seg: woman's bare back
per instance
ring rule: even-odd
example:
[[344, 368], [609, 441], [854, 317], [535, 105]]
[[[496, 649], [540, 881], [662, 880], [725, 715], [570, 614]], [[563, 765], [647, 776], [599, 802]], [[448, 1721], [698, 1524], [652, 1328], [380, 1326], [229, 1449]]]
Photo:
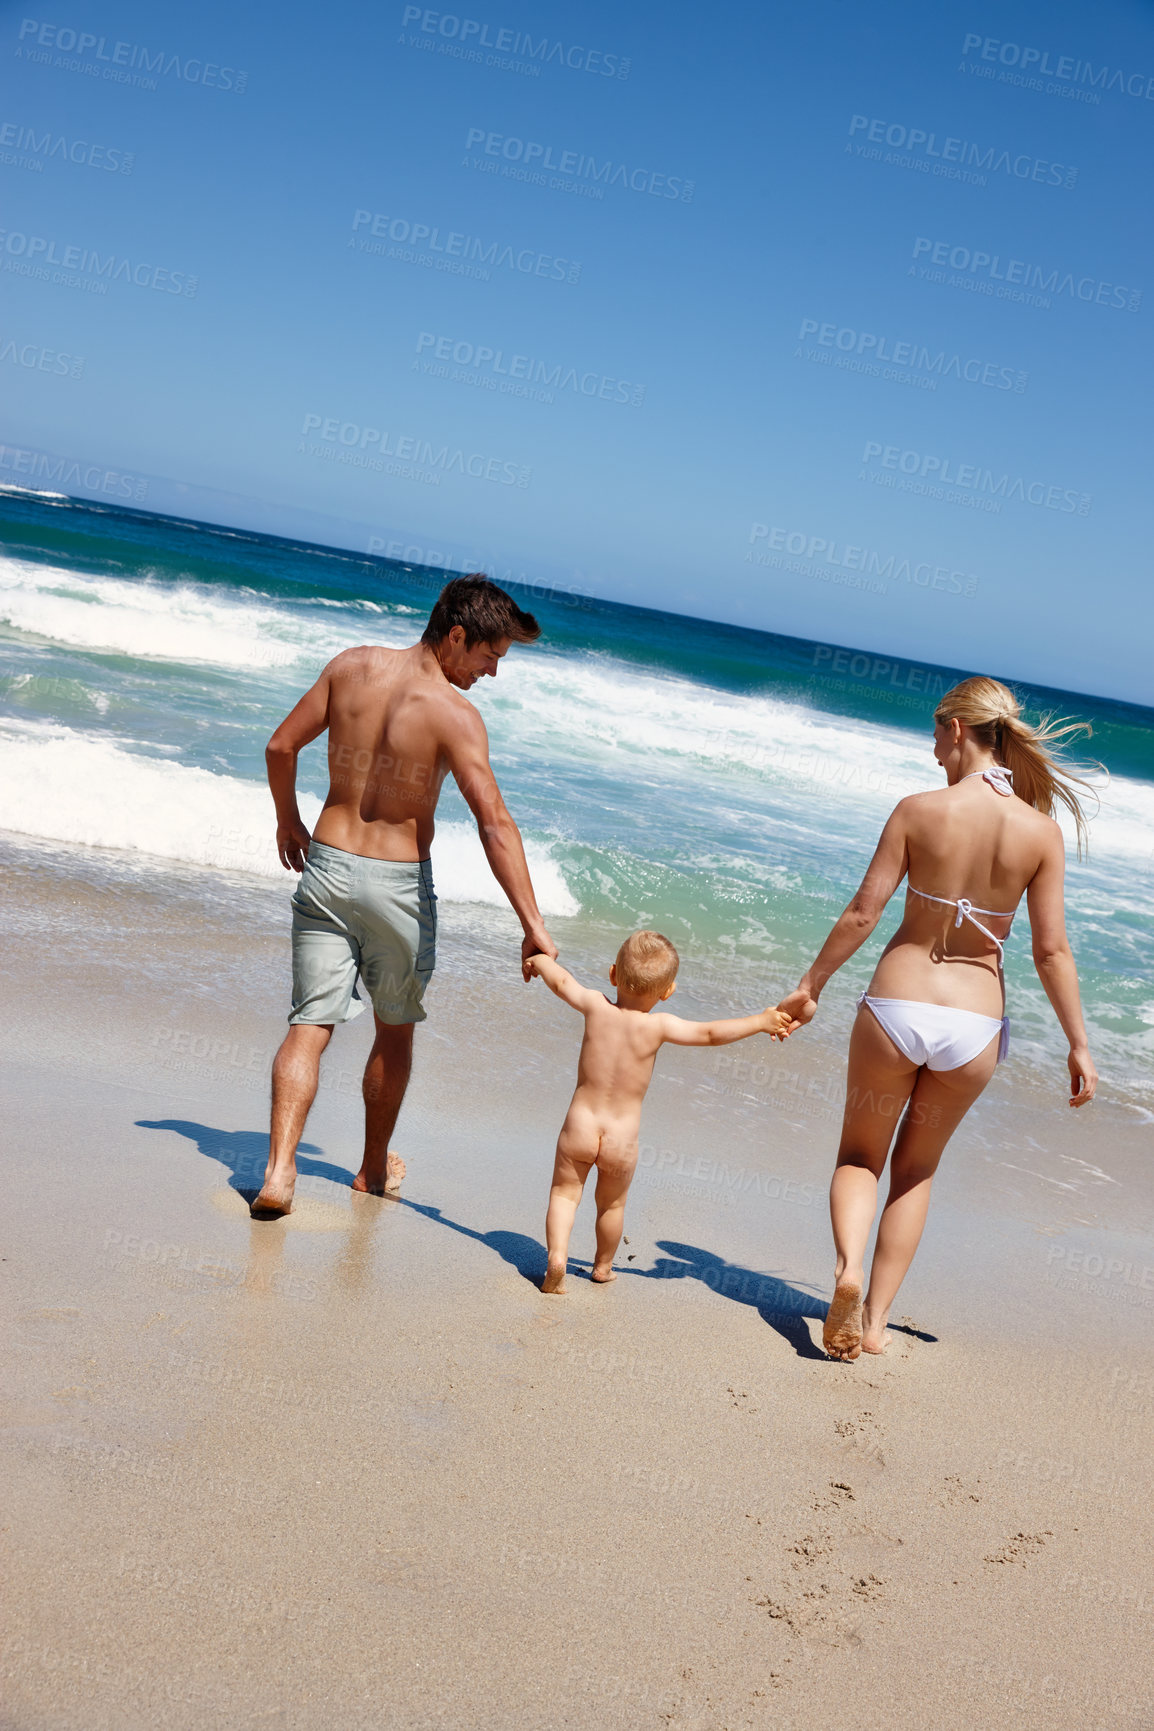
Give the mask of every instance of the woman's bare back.
[[997, 946], [965, 916], [958, 924], [957, 901], [967, 899], [980, 923], [1004, 942], [1022, 895], [1036, 878], [1058, 826], [1014, 795], [1004, 796], [979, 774], [943, 789], [911, 797], [900, 804], [890, 822], [898, 824], [904, 846], [908, 888], [902, 923], [881, 957], [869, 989], [871, 994], [954, 1006], [993, 1016], [1003, 1013]]

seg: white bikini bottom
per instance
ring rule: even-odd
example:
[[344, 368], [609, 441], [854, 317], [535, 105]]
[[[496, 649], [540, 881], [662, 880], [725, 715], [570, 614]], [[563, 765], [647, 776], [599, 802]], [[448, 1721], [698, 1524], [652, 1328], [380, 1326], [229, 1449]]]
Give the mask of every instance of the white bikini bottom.
[[871, 996], [864, 991], [857, 1002], [868, 1007], [879, 1024], [898, 1048], [912, 1063], [937, 1071], [951, 1071], [966, 1064], [985, 1050], [995, 1035], [999, 1035], [998, 1063], [1006, 1059], [1009, 1049], [1009, 1017], [998, 1019], [963, 1009], [915, 1001]]

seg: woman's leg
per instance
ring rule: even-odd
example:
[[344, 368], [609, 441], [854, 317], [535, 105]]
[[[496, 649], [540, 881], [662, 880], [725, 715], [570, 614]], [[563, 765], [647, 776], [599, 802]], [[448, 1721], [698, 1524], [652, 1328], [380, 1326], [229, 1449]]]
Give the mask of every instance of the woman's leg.
[[968, 1110], [986, 1086], [997, 1064], [997, 1035], [983, 1053], [965, 1065], [950, 1071], [920, 1071], [891, 1158], [889, 1191], [879, 1225], [864, 1309], [862, 1349], [873, 1354], [883, 1352], [885, 1327], [894, 1298], [915, 1254], [925, 1223], [933, 1178], [946, 1145]]
[[899, 1050], [863, 1004], [854, 1023], [849, 1050], [846, 1103], [840, 1147], [830, 1190], [830, 1209], [836, 1255], [835, 1289], [823, 1331], [823, 1343], [830, 1356], [851, 1361], [860, 1355], [862, 1331], [861, 1317], [865, 1251], [876, 1209], [878, 1183], [899, 1118], [917, 1079], [918, 1069]]

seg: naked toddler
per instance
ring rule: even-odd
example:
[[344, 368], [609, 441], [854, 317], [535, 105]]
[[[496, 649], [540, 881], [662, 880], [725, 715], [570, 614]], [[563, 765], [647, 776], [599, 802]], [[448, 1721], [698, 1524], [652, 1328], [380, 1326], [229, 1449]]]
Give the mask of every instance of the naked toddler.
[[596, 1165], [596, 1253], [591, 1279], [600, 1284], [616, 1279], [611, 1265], [623, 1233], [625, 1199], [637, 1164], [641, 1108], [661, 1045], [710, 1046], [726, 1044], [763, 1032], [784, 1040], [797, 1024], [776, 1008], [746, 1017], [708, 1022], [687, 1021], [666, 1012], [652, 1017], [649, 1012], [674, 993], [679, 960], [674, 944], [654, 931], [638, 931], [625, 940], [609, 975], [616, 992], [616, 1004], [600, 992], [581, 986], [563, 967], [543, 954], [532, 957], [527, 965], [556, 995], [582, 1013], [586, 1027], [579, 1057], [577, 1086], [558, 1140], [546, 1225], [548, 1267], [541, 1291], [547, 1294], [563, 1294], [570, 1235], [588, 1172]]

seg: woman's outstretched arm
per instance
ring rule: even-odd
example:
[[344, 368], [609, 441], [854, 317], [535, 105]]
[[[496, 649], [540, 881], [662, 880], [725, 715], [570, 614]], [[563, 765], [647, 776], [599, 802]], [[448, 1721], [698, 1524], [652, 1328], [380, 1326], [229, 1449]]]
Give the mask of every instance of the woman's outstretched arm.
[[884, 828], [874, 855], [858, 890], [832, 929], [821, 950], [792, 993], [783, 999], [778, 1007], [802, 1024], [811, 1020], [817, 1009], [820, 993], [827, 981], [860, 947], [874, 930], [886, 906], [908, 870], [906, 811], [908, 801], [902, 800], [895, 808]]
[[1063, 895], [1065, 851], [1060, 830], [1055, 823], [1040, 865], [1028, 887], [1027, 898], [1032, 937], [1033, 958], [1036, 970], [1069, 1044], [1068, 1066], [1071, 1078], [1070, 1104], [1078, 1108], [1093, 1098], [1099, 1078], [1089, 1052], [1081, 1007], [1076, 966], [1066, 936]]

